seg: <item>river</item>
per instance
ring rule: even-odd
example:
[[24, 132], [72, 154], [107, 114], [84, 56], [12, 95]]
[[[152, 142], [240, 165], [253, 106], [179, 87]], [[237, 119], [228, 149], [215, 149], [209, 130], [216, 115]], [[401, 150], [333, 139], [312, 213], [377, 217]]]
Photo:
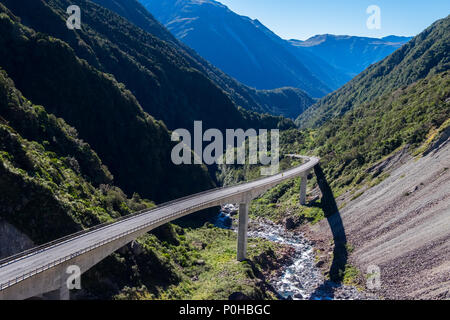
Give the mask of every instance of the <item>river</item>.
[[[295, 253], [290, 264], [284, 266], [280, 276], [271, 280], [271, 284], [280, 296], [285, 299], [304, 300], [331, 300], [340, 299], [344, 300], [363, 299], [367, 299], [366, 295], [362, 292], [358, 291], [355, 287], [338, 284], [326, 280], [321, 271], [316, 265], [314, 250], [313, 246], [309, 240], [300, 233], [296, 232], [286, 231], [284, 227], [262, 219], [249, 222], [250, 226], [248, 234], [249, 237], [260, 238], [266, 239], [273, 242], [290, 246], [295, 249]], [[231, 213], [236, 212], [238, 208], [231, 204], [222, 207], [215, 224], [217, 227], [234, 230]]]

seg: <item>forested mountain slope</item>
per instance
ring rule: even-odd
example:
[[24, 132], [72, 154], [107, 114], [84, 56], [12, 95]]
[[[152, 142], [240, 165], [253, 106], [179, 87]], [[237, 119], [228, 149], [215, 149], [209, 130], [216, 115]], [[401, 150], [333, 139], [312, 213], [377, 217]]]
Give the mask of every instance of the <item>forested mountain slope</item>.
[[[48, 241], [79, 230], [76, 220], [82, 227], [105, 221], [113, 216], [117, 217], [126, 212], [116, 212], [113, 207], [108, 214], [101, 206], [100, 193], [97, 188], [102, 184], [111, 184], [113, 177], [89, 145], [78, 139], [75, 129], [67, 125], [64, 121], [46, 113], [43, 107], [33, 105], [18, 92], [4, 71], [0, 71], [0, 109], [1, 181], [1, 209], [2, 217], [19, 228], [37, 242]], [[33, 225], [32, 220], [40, 226]]]
[[247, 85], [259, 89], [271, 89], [288, 86], [300, 88], [313, 97], [321, 97], [332, 90], [329, 87], [311, 73], [311, 71], [286, 48], [284, 43], [278, 43], [280, 39], [257, 20], [238, 15], [217, 1], [165, 0], [142, 0], [141, 3], [153, 14], [179, 39], [189, 46], [193, 48], [203, 57], [230, 75]]
[[212, 182], [206, 169], [200, 166], [175, 166], [170, 159], [171, 149], [174, 144], [171, 140], [169, 132], [164, 124], [155, 120], [143, 111], [135, 97], [111, 76], [97, 70], [76, 56], [74, 51], [65, 43], [59, 40], [34, 31], [23, 26], [4, 6], [0, 4], [0, 46], [6, 50], [0, 50], [0, 64], [15, 82], [18, 88], [36, 103], [43, 104], [48, 112], [62, 118], [79, 132], [80, 138], [89, 143], [114, 175], [115, 181], [127, 194], [139, 193], [158, 202], [171, 199], [197, 191], [212, 187]]
[[[120, 217], [155, 205], [147, 200], [143, 200], [135, 193], [130, 199], [118, 188], [113, 185], [113, 177], [90, 146], [78, 138], [76, 130], [61, 119], [47, 113], [45, 107], [34, 105], [19, 92], [4, 71], [0, 69], [0, 229], [0, 259], [20, 251], [105, 222], [110, 222]], [[248, 256], [255, 262], [252, 266], [245, 264], [236, 265], [234, 251], [236, 240], [232, 231], [203, 228], [194, 231], [167, 224], [139, 238], [110, 256], [84, 274], [82, 278], [82, 290], [71, 291], [71, 299], [188, 299], [194, 296], [213, 299], [226, 299], [231, 293], [240, 290], [250, 297], [262, 299], [273, 298], [274, 294], [261, 277], [252, 273], [265, 267], [258, 258], [266, 256], [276, 262], [275, 245], [254, 241]], [[227, 254], [222, 256], [219, 265], [214, 258], [226, 246]], [[195, 276], [205, 276], [200, 285], [191, 279]], [[203, 265], [197, 262], [200, 258], [205, 259]], [[233, 272], [233, 280], [225, 274]], [[194, 243], [201, 243], [201, 248], [196, 247]]]
[[[4, 4], [28, 26], [39, 32], [45, 33], [67, 42], [79, 58], [84, 59], [92, 66], [100, 71], [111, 74], [133, 93], [145, 111], [158, 120], [163, 120], [169, 129], [190, 128], [195, 120], [203, 120], [205, 127], [223, 128], [238, 127], [274, 127], [286, 125], [282, 119], [267, 116], [257, 117], [244, 110], [238, 110], [226, 94], [202, 73], [193, 67], [181, 51], [172, 45], [146, 32], [114, 13], [88, 0], [69, 1], [65, 0], [26, 0], [20, 4], [16, 1], [2, 0]], [[79, 5], [83, 13], [82, 30], [70, 30], [66, 27], [67, 7], [73, 4]], [[257, 120], [252, 122], [248, 118]]]
[[411, 84], [430, 75], [448, 70], [450, 66], [449, 54], [450, 50], [450, 16], [435, 23], [398, 50], [382, 61], [370, 67], [340, 89], [320, 100], [306, 112], [299, 117], [296, 121], [300, 127], [316, 127], [330, 119], [336, 117], [361, 104], [373, 100], [382, 95]]
[[[22, 96], [3, 70], [0, 70], [0, 221], [3, 227], [6, 221], [9, 225], [6, 229], [16, 228], [23, 237], [27, 237], [35, 246], [101, 223], [108, 222], [141, 209], [153, 206], [151, 202], [142, 199], [136, 194], [130, 199], [118, 188], [112, 185], [113, 177], [90, 146], [78, 138], [76, 130], [68, 125], [61, 119], [47, 113], [44, 107], [35, 105]], [[103, 272], [99, 273], [97, 266], [92, 270], [98, 277], [90, 280], [86, 277], [85, 287], [100, 287], [101, 279], [117, 280], [116, 293], [125, 285], [132, 286], [137, 282], [130, 281], [132, 274], [138, 279], [150, 271], [124, 255], [115, 255], [102, 264]], [[17, 253], [15, 245], [20, 240], [11, 238], [6, 240], [3, 236], [2, 246], [8, 246], [10, 254]], [[155, 269], [162, 265], [157, 258], [145, 252], [144, 255], [155, 264]], [[148, 248], [160, 245], [160, 241], [153, 236], [148, 235], [141, 238], [154, 241]], [[164, 273], [159, 269], [161, 279], [168, 279], [165, 275], [174, 272], [168, 264]], [[114, 279], [114, 271], [117, 267], [123, 270], [121, 278]], [[103, 286], [102, 296], [106, 297], [113, 292]]]
[[[435, 75], [431, 75], [407, 87], [386, 94], [370, 102], [362, 104], [343, 115], [327, 122], [315, 129], [294, 129], [283, 132], [280, 138], [281, 155], [293, 153], [314, 155], [321, 157], [321, 166], [336, 197], [348, 191], [356, 196], [359, 189], [369, 187], [382, 181], [387, 176], [383, 174], [384, 166], [378, 163], [390, 158], [394, 163], [396, 158], [391, 156], [397, 152], [412, 153], [418, 155], [425, 153], [439, 140], [448, 138], [450, 127], [450, 77], [448, 71]], [[298, 205], [298, 182], [291, 181], [277, 187], [253, 203], [255, 214], [274, 216], [281, 219], [287, 212], [310, 218], [311, 211], [319, 215], [315, 207], [309, 208]], [[254, 179], [258, 171], [258, 167], [246, 165], [223, 169], [219, 177], [230, 184], [245, 179]], [[281, 164], [284, 165], [287, 159], [282, 159]]]
[[294, 119], [304, 111], [304, 107], [308, 107], [313, 104], [313, 100], [303, 91], [296, 88], [286, 87], [278, 89], [268, 90], [257, 90], [241, 83], [223, 72], [204, 59], [195, 51], [177, 39], [162, 25], [136, 0], [92, 0], [100, 5], [113, 11], [125, 18], [139, 27], [176, 47], [177, 49], [192, 66], [200, 71], [210, 79], [218, 86], [225, 91], [235, 104], [249, 110], [261, 113], [268, 113], [274, 115], [281, 115]]
[[370, 167], [376, 163], [402, 147], [408, 147], [413, 150], [419, 147], [429, 139], [429, 143], [438, 137], [449, 126], [450, 110], [450, 80], [449, 71], [432, 75], [402, 89], [398, 89], [355, 107], [342, 116], [327, 122], [315, 130], [312, 148], [320, 155], [326, 167], [325, 171], [332, 181], [332, 185], [338, 188], [362, 182], [365, 178], [376, 177], [381, 173]]

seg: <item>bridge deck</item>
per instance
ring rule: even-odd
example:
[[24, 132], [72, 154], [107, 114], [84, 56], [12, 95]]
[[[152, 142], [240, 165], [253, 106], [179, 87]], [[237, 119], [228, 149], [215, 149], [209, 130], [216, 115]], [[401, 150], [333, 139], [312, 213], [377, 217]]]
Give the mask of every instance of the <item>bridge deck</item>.
[[83, 253], [141, 229], [151, 230], [152, 226], [156, 227], [162, 223], [166, 223], [179, 218], [190, 213], [214, 206], [225, 201], [230, 200], [234, 197], [251, 193], [255, 190], [263, 190], [260, 188], [269, 188], [281, 182], [301, 175], [310, 170], [318, 163], [319, 159], [306, 157], [308, 162], [279, 174], [243, 184], [215, 190], [190, 196], [174, 202], [122, 220], [68, 239], [55, 243], [48, 247], [11, 261], [0, 266], [0, 291], [28, 278], [36, 276], [41, 272]]

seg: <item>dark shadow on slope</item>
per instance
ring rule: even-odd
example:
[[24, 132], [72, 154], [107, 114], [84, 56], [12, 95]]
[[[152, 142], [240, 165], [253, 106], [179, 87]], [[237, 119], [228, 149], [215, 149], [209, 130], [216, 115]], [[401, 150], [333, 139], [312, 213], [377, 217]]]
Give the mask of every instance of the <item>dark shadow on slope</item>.
[[318, 164], [314, 169], [317, 179], [318, 185], [322, 194], [321, 203], [321, 207], [326, 217], [332, 233], [335, 246], [333, 252], [333, 260], [329, 271], [330, 281], [327, 281], [316, 289], [316, 291], [312, 294], [311, 299], [320, 298], [325, 296], [332, 299], [334, 297], [332, 289], [342, 282], [346, 264], [347, 264], [348, 255], [347, 248], [347, 240], [341, 216], [331, 188], [328, 183], [321, 167]]

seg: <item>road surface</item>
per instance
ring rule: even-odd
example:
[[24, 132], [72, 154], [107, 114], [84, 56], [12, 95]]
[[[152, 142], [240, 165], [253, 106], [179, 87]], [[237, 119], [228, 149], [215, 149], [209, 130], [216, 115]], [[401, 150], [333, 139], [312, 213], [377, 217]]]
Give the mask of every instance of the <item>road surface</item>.
[[[237, 203], [247, 201], [254, 198], [274, 186], [286, 180], [301, 176], [308, 172], [319, 162], [319, 158], [290, 155], [308, 160], [306, 163], [278, 174], [235, 186], [211, 190], [173, 201], [150, 210], [101, 227], [100, 228], [57, 241], [21, 256], [16, 257], [7, 261], [0, 261], [0, 300], [2, 297], [2, 293], [5, 289], [12, 290], [14, 286], [27, 279], [34, 278], [38, 281], [41, 273], [89, 252], [111, 243], [126, 239], [131, 235], [143, 234], [163, 224], [177, 219], [194, 212], [227, 203]], [[6, 298], [12, 296], [8, 294]]]

